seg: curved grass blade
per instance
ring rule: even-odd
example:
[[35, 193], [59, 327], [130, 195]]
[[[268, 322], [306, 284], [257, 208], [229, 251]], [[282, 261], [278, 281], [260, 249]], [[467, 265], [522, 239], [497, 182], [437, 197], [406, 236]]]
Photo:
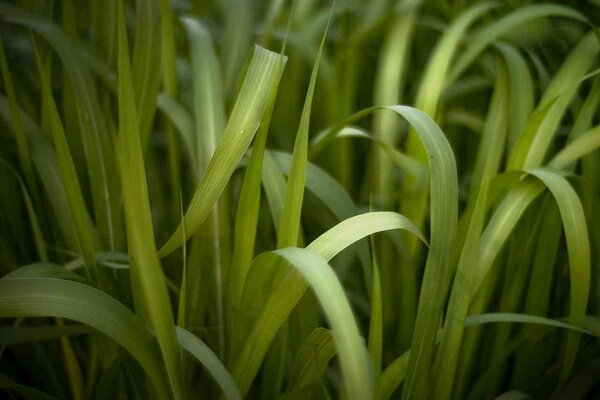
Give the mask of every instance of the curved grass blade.
[[155, 340], [139, 318], [133, 314], [119, 302], [102, 292], [87, 285], [60, 279], [38, 278], [0, 279], [0, 318], [31, 317], [57, 317], [75, 320], [100, 331], [117, 342], [133, 355], [143, 368], [154, 385], [160, 398], [169, 399], [169, 392], [164, 373], [161, 367], [162, 363], [157, 356]]
[[364, 399], [371, 398], [373, 391], [372, 373], [368, 353], [363, 340], [360, 335], [350, 306], [345, 296], [344, 291], [335, 274], [324, 258], [308, 249], [287, 248], [278, 250], [271, 253], [283, 258], [296, 268], [308, 282], [314, 291], [331, 326], [333, 335], [342, 372], [346, 398], [351, 399]]
[[[232, 373], [243, 395], [247, 392], [257, 372], [269, 346], [280, 328], [308, 287], [307, 283], [297, 271], [291, 271], [269, 292], [265, 290], [265, 282], [272, 278], [275, 258], [269, 257], [259, 257], [252, 264], [244, 290], [239, 315], [245, 318], [245, 321], [239, 321], [241, 330], [250, 332], [245, 338], [244, 346], [233, 364]], [[371, 234], [382, 231], [396, 229], [414, 230], [411, 223], [399, 214], [388, 212], [374, 212], [356, 216], [337, 225], [308, 245], [307, 249], [328, 260], [353, 243]], [[354, 229], [353, 226], [362, 226], [362, 229]], [[270, 293], [270, 298], [263, 298]]]
[[464, 326], [469, 327], [488, 323], [511, 322], [530, 324], [535, 324], [560, 328], [566, 329], [575, 332], [591, 335], [595, 335], [594, 333], [579, 326], [548, 318], [532, 315], [513, 313], [485, 313], [487, 314], [473, 315], [468, 316], [465, 320]]
[[289, 389], [288, 392], [292, 392], [319, 382], [326, 369], [329, 362], [336, 354], [335, 342], [331, 331], [322, 327], [318, 327], [307, 337], [297, 353], [289, 369], [288, 382]]
[[[590, 255], [590, 245], [585, 216], [581, 202], [575, 191], [564, 178], [554, 172], [544, 169], [537, 169], [528, 172], [544, 183], [556, 200], [563, 224], [568, 251], [570, 282], [570, 312], [569, 321], [573, 325], [582, 327], [584, 323], [590, 289], [591, 274]], [[559, 379], [563, 384], [569, 376], [575, 360], [580, 340], [579, 335], [572, 334], [568, 336], [563, 363]]]
[[484, 50], [488, 46], [496, 40], [512, 30], [516, 27], [532, 20], [549, 17], [559, 17], [573, 19], [577, 21], [586, 22], [586, 18], [580, 13], [569, 7], [551, 4], [536, 4], [522, 7], [488, 25], [480, 30], [475, 37], [471, 39], [467, 48], [453, 66], [448, 75], [448, 82], [454, 82]]
[[[195, 234], [209, 214], [255, 134], [263, 118], [268, 100], [272, 89], [277, 86], [287, 57], [285, 57], [256, 46], [241, 89], [225, 129], [213, 156], [185, 214], [185, 221], [188, 238]], [[162, 258], [181, 246], [181, 224], [159, 251]]]

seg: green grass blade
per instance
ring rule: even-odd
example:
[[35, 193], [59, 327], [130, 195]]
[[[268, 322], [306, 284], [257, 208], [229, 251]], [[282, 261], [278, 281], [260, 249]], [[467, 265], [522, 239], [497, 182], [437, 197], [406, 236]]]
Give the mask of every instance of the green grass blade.
[[279, 226], [277, 245], [278, 248], [294, 246], [298, 245], [298, 237], [300, 230], [300, 218], [302, 207], [308, 159], [308, 145], [310, 118], [314, 93], [320, 61], [323, 50], [332, 13], [335, 5], [334, 0], [328, 22], [325, 29], [313, 67], [307, 92], [295, 141], [285, 194], [283, 210]]
[[379, 389], [379, 398], [382, 400], [388, 400], [400, 385], [406, 376], [410, 354], [410, 349], [394, 360], [383, 372], [381, 376], [381, 381]]
[[150, 327], [155, 331], [171, 388], [172, 395], [177, 399], [183, 398], [184, 389], [181, 383], [181, 360], [176, 338], [174, 320], [165, 280], [157, 254], [153, 234], [153, 229], [141, 140], [138, 124], [131, 73], [123, 7], [118, 8], [119, 36], [118, 68], [119, 88], [119, 157], [122, 179], [128, 246], [131, 262], [132, 283], [136, 310]]
[[465, 327], [469, 327], [489, 323], [508, 322], [512, 322], [528, 324], [535, 324], [560, 328], [567, 329], [578, 333], [582, 333], [590, 335], [594, 335], [595, 334], [579, 326], [552, 319], [532, 315], [513, 313], [486, 313], [488, 314], [472, 315], [467, 317], [465, 321]]
[[536, 4], [522, 7], [488, 25], [480, 30], [469, 42], [467, 49], [462, 53], [460, 58], [455, 63], [449, 73], [448, 80], [451, 82], [455, 81], [477, 58], [485, 49], [489, 45], [518, 26], [530, 21], [537, 19], [551, 17], [557, 17], [573, 19], [577, 21], [585, 22], [586, 20], [582, 14], [569, 7], [551, 4]]
[[[242, 394], [246, 393], [256, 374], [270, 344], [278, 331], [306, 290], [308, 285], [299, 273], [289, 273], [272, 290], [268, 299], [263, 297], [269, 294], [264, 291], [265, 283], [277, 271], [273, 271], [273, 262], [278, 260], [271, 258], [259, 257], [252, 264], [244, 291], [239, 314], [246, 321], [240, 321], [240, 329], [252, 329], [245, 339], [244, 346], [233, 365], [232, 373], [237, 382]], [[381, 231], [396, 229], [414, 230], [413, 225], [399, 214], [388, 212], [375, 212], [359, 215], [344, 221], [325, 233], [308, 245], [307, 249], [318, 254], [328, 260], [353, 243], [371, 234]], [[255, 325], [244, 328], [244, 323]], [[418, 229], [413, 234], [419, 234]], [[259, 296], [263, 296], [262, 303]]]
[[372, 397], [373, 391], [372, 372], [367, 350], [358, 330], [352, 311], [345, 296], [344, 291], [335, 274], [323, 257], [307, 249], [287, 248], [272, 252], [285, 259], [296, 268], [308, 282], [314, 291], [321, 305], [331, 327], [341, 367], [345, 392], [348, 399], [367, 399]]
[[45, 109], [42, 111], [47, 114], [48, 121], [52, 134], [67, 199], [73, 220], [73, 224], [77, 233], [77, 237], [79, 245], [79, 249], [85, 261], [87, 275], [95, 279], [99, 279], [96, 263], [94, 229], [87, 211], [81, 187], [78, 178], [75, 165], [67, 141], [62, 123], [54, 99], [51, 89], [49, 70], [44, 71], [41, 59], [38, 53], [38, 64], [43, 90], [43, 94]]
[[[209, 215], [214, 205], [227, 183], [236, 166], [248, 147], [262, 120], [272, 88], [278, 84], [286, 58], [282, 56], [256, 46], [238, 98], [213, 156], [186, 212], [185, 221], [189, 237], [196, 233], [204, 221]], [[160, 256], [166, 256], [181, 245], [181, 225], [160, 250]]]
[[13, 317], [57, 317], [75, 320], [98, 330], [114, 340], [132, 354], [144, 369], [153, 383], [160, 397], [164, 399], [169, 398], [169, 393], [161, 363], [155, 352], [155, 340], [139, 318], [138, 318], [119, 302], [102, 292], [89, 286], [74, 282], [56, 279], [39, 278], [0, 279], [0, 317], [4, 318]]
[[[572, 325], [580, 326], [584, 324], [590, 288], [591, 273], [590, 256], [590, 244], [584, 211], [579, 198], [574, 190], [565, 179], [556, 173], [545, 169], [537, 169], [529, 172], [542, 181], [553, 195], [557, 203], [563, 224], [567, 245], [569, 261], [570, 289], [570, 313], [569, 320]], [[560, 376], [560, 383], [564, 383], [569, 376], [575, 360], [580, 340], [578, 335], [572, 334], [568, 336], [566, 349]]]

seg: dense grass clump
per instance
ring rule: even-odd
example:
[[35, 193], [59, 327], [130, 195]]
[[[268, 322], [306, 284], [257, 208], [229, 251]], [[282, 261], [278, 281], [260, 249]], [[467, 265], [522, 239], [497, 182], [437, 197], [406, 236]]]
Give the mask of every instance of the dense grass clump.
[[336, 4], [319, 0], [49, 0], [0, 1], [0, 397], [10, 399], [374, 399], [594, 399], [600, 396], [600, 32], [600, 1], [543, 3], [534, 1], [338, 0]]

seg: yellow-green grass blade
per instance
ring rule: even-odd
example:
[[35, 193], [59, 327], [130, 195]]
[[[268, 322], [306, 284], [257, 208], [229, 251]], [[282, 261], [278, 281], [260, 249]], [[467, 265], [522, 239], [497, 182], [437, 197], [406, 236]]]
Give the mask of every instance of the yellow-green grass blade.
[[[273, 269], [278, 260], [269, 257], [256, 259], [251, 266], [245, 286], [239, 316], [245, 320], [240, 322], [240, 329], [249, 329], [250, 333], [246, 336], [244, 346], [233, 364], [232, 373], [243, 395], [247, 392], [274, 337], [306, 290], [308, 285], [299, 273], [291, 270], [271, 291], [268, 299], [263, 296], [269, 295], [264, 290], [266, 281], [276, 273]], [[424, 236], [404, 217], [394, 212], [374, 212], [359, 215], [344, 221], [314, 240], [307, 248], [328, 260], [352, 244], [369, 235], [382, 231], [404, 229], [420, 237]], [[253, 325], [244, 328], [244, 323]]]
[[509, 106], [509, 113], [511, 117], [508, 120], [508, 140], [507, 147], [509, 152], [511, 152], [533, 111], [534, 105], [534, 83], [529, 70], [526, 60], [516, 48], [504, 42], [496, 42], [496, 46], [505, 62], [508, 76]]
[[[186, 212], [185, 221], [189, 237], [196, 233], [202, 224], [210, 214], [213, 207], [250, 143], [262, 121], [272, 88], [277, 86], [285, 63], [285, 57], [256, 46], [245, 79], [227, 124], [212, 158]], [[160, 256], [166, 256], [181, 245], [181, 225], [160, 250]]]
[[368, 348], [374, 373], [374, 378], [375, 386], [373, 400], [379, 399], [380, 394], [381, 376], [384, 344], [383, 343], [383, 306], [381, 280], [376, 255], [373, 259], [373, 272], [370, 316], [368, 336]]
[[197, 175], [201, 176], [214, 152], [225, 125], [225, 117], [224, 102], [221, 85], [221, 79], [218, 62], [209, 32], [200, 21], [192, 17], [186, 16], [180, 18], [182, 24], [186, 30], [191, 49], [190, 53], [192, 62], [195, 130], [194, 139], [194, 150], [197, 162]]
[[435, 366], [435, 389], [434, 396], [441, 400], [450, 398], [463, 334], [462, 319], [455, 316], [461, 314], [461, 310], [467, 310], [471, 299], [473, 280], [470, 270], [477, 261], [480, 244], [480, 236], [484, 225], [487, 208], [488, 183], [484, 182], [478, 191], [476, 197], [458, 264], [446, 312], [441, 339]]
[[541, 166], [554, 137], [558, 126], [569, 105], [577, 92], [578, 84], [573, 84], [573, 82], [579, 83], [600, 52], [600, 45], [597, 38], [593, 33], [588, 33], [577, 45], [562, 64], [560, 69], [549, 84], [537, 110], [542, 116], [541, 122], [533, 117], [517, 142], [508, 162], [508, 169], [529, 169]]
[[569, 166], [586, 155], [600, 148], [600, 124], [581, 134], [558, 152], [554, 156], [548, 164], [551, 167], [559, 168]]
[[591, 331], [581, 326], [563, 322], [558, 320], [533, 315], [514, 313], [485, 313], [487, 314], [473, 315], [468, 316], [465, 320], [464, 326], [469, 327], [482, 324], [508, 322], [528, 324], [534, 324], [547, 326], [566, 329], [575, 332], [590, 335], [598, 336], [598, 332]]
[[43, 68], [39, 54], [36, 52], [42, 88], [45, 108], [43, 111], [47, 116], [52, 135], [67, 199], [77, 236], [80, 251], [85, 261], [87, 274], [94, 279], [99, 279], [96, 265], [94, 228], [90, 220], [72, 156], [67, 141], [64, 130], [52, 92], [49, 74]]
[[509, 113], [509, 83], [507, 71], [502, 63], [498, 63], [496, 71], [496, 79], [492, 96], [484, 125], [471, 179], [470, 196], [470, 202], [474, 203], [478, 192], [482, 186], [498, 173], [504, 152], [508, 129]]
[[[528, 172], [543, 182], [555, 198], [561, 217], [567, 245], [569, 261], [570, 291], [570, 311], [569, 320], [572, 325], [580, 326], [584, 324], [590, 290], [591, 273], [590, 256], [590, 244], [585, 216], [581, 202], [576, 192], [563, 177], [556, 173], [546, 169], [537, 169]], [[560, 383], [564, 383], [569, 376], [575, 360], [580, 340], [579, 335], [572, 334], [568, 336], [560, 377]]]
[[[374, 103], [378, 105], [387, 104], [400, 104], [403, 96], [404, 88], [404, 82], [406, 78], [407, 58], [411, 43], [415, 25], [415, 18], [414, 13], [407, 13], [396, 17], [385, 37], [379, 56], [378, 67], [375, 80], [374, 97]], [[388, 198], [395, 189], [390, 182], [392, 175], [390, 164], [383, 159], [381, 149], [372, 148], [372, 157], [373, 171], [376, 175], [374, 180], [371, 184], [371, 189], [377, 197], [382, 196], [383, 207], [387, 207], [392, 199]], [[393, 147], [398, 140], [400, 124], [393, 114], [379, 113], [373, 117], [373, 137]]]
[[371, 398], [373, 392], [372, 372], [367, 350], [361, 337], [352, 312], [341, 285], [331, 268], [323, 257], [308, 249], [290, 248], [276, 250], [271, 253], [266, 253], [264, 257], [278, 256], [289, 262], [308, 283], [314, 291], [321, 305], [331, 327], [343, 376], [344, 395], [349, 399], [364, 399]]
[[452, 150], [441, 129], [423, 112], [407, 106], [390, 106], [386, 107], [374, 107], [360, 111], [333, 126], [315, 144], [314, 151], [320, 150], [343, 127], [377, 110], [387, 110], [395, 112], [405, 118], [413, 127], [421, 139], [426, 150], [429, 164], [431, 192], [430, 239], [430, 247], [422, 285], [412, 348], [413, 350], [409, 366], [407, 383], [404, 387], [404, 396], [424, 396], [428, 389], [427, 385], [429, 368], [433, 354], [434, 338], [442, 313], [442, 307], [451, 279], [450, 257], [456, 231], [458, 208], [458, 188], [456, 166]]
[[158, 398], [169, 399], [169, 392], [161, 362], [157, 356], [155, 341], [151, 334], [145, 327], [142, 321], [119, 302], [102, 292], [87, 285], [60, 279], [37, 278], [0, 279], [0, 317], [5, 318], [28, 317], [58, 317], [74, 320], [85, 324], [103, 333], [121, 345], [139, 362], [157, 391]]
[[408, 350], [391, 362], [386, 369], [382, 372], [378, 395], [380, 400], [388, 400], [400, 385], [406, 376], [410, 354], [410, 350]]
[[[219, 65], [210, 34], [201, 22], [191, 17], [182, 17], [181, 22], [186, 30], [191, 49], [190, 53], [191, 58], [195, 128], [194, 140], [196, 159], [198, 163], [195, 167], [197, 180], [205, 172], [209, 161], [214, 153], [226, 123], [221, 75], [219, 71]], [[212, 260], [210, 267], [214, 272], [215, 280], [214, 284], [215, 292], [214, 300], [217, 316], [217, 325], [224, 326], [223, 287], [223, 272], [227, 267], [230, 256], [229, 252], [230, 244], [229, 197], [226, 190], [216, 203], [210, 215], [204, 223], [202, 230], [209, 240], [203, 240], [198, 247], [203, 259]], [[187, 282], [191, 293], [202, 290], [197, 284], [198, 280], [193, 278], [195, 272], [191, 267], [189, 272], [191, 279]], [[224, 340], [222, 330], [219, 336], [219, 354], [224, 355]], [[192, 306], [189, 312], [198, 313]]]
[[[359, 214], [359, 210], [349, 194], [335, 179], [326, 172], [314, 164], [309, 162], [307, 166], [306, 177], [306, 188], [316, 196], [334, 215], [340, 222]], [[366, 287], [369, 294], [371, 287], [371, 270], [370, 251], [367, 243], [363, 240], [356, 243], [356, 252], [361, 264]], [[268, 151], [269, 157], [272, 157], [283, 174], [285, 175], [289, 174], [292, 156], [288, 153], [275, 151]]]
[[293, 246], [298, 245], [298, 237], [300, 230], [300, 219], [302, 208], [307, 165], [308, 161], [308, 149], [310, 118], [312, 105], [321, 56], [322, 55], [333, 10], [335, 5], [335, 0], [330, 10], [331, 11], [319, 48], [312, 70], [298, 129], [295, 140], [284, 200], [283, 210], [279, 226], [277, 245], [278, 248]]
[[[267, 104], [264, 119], [260, 126], [253, 145], [250, 158], [240, 192], [235, 218], [235, 224], [232, 260], [228, 270], [226, 281], [226, 311], [227, 325], [230, 332], [235, 332], [235, 315], [238, 309], [246, 276], [255, 253], [256, 236], [261, 200], [261, 186], [263, 174], [263, 164], [268, 132], [270, 125], [270, 120], [273, 110], [278, 89], [274, 86]], [[230, 340], [231, 347], [234, 340]]]
[[156, 335], [173, 397], [177, 399], [185, 398], [182, 384], [180, 351], [177, 343], [173, 315], [163, 272], [157, 254], [153, 234], [153, 228], [141, 140], [132, 81], [126, 30], [123, 7], [118, 7], [119, 38], [118, 65], [119, 144], [118, 149], [123, 190], [128, 247], [131, 263], [131, 276], [136, 310]]
[[508, 33], [516, 27], [523, 24], [540, 18], [555, 17], [567, 18], [582, 22], [586, 21], [585, 17], [577, 11], [569, 7], [552, 4], [535, 4], [521, 7], [479, 30], [470, 41], [466, 49], [455, 63], [448, 75], [448, 81], [453, 82], [468, 68], [487, 47], [499, 38]]
[[208, 346], [192, 333], [180, 327], [176, 327], [179, 344], [197, 359], [218, 384], [228, 400], [241, 400], [242, 398], [232, 378], [226, 368], [217, 356]]

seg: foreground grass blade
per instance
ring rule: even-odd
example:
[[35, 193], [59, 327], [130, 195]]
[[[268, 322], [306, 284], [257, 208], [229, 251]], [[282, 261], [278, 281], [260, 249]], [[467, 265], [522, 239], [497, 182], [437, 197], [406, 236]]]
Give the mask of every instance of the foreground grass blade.
[[169, 391], [162, 368], [162, 364], [155, 351], [155, 340], [145, 327], [143, 322], [117, 301], [104, 293], [87, 285], [59, 279], [39, 278], [0, 279], [0, 317], [4, 318], [27, 317], [58, 317], [75, 320], [98, 330], [114, 340], [122, 346], [135, 357], [145, 371], [155, 387], [160, 398], [169, 399]]
[[[264, 292], [264, 281], [278, 271], [273, 271], [274, 257], [258, 257], [252, 264], [244, 291], [239, 315], [249, 320], [246, 324], [252, 324], [246, 328], [242, 324], [240, 329], [251, 329], [250, 334], [246, 336], [244, 346], [233, 364], [232, 373], [243, 396], [247, 392], [254, 378], [272, 340], [308, 287], [307, 283], [298, 272], [288, 273], [273, 289], [268, 299], [264, 298], [265, 306], [256, 310], [254, 302], [260, 304], [259, 295], [267, 296]], [[411, 231], [422, 237], [418, 230], [414, 229], [412, 224], [399, 214], [388, 212], [376, 212], [359, 215], [342, 222], [310, 243], [306, 248], [328, 260], [350, 245], [371, 234], [387, 230], [400, 229]], [[256, 317], [255, 322], [251, 319], [253, 312]], [[362, 227], [354, 230], [353, 226]], [[256, 274], [253, 281], [252, 273]]]
[[332, 332], [335, 342], [343, 376], [345, 392], [348, 399], [366, 399], [371, 398], [373, 391], [372, 373], [368, 353], [363, 340], [360, 335], [353, 315], [342, 288], [333, 271], [324, 258], [307, 249], [286, 248], [272, 252], [270, 256], [276, 255], [283, 258], [299, 271], [313, 289], [319, 301], [332, 328]]
[[118, 65], [119, 109], [119, 141], [118, 148], [123, 190], [128, 246], [130, 257], [132, 284], [136, 309], [148, 326], [155, 331], [174, 399], [185, 398], [181, 375], [181, 360], [176, 338], [173, 314], [165, 280], [157, 254], [153, 234], [153, 229], [141, 140], [138, 126], [129, 59], [125, 22], [122, 7], [118, 7], [119, 39]]
[[[282, 73], [286, 57], [256, 46], [241, 89], [227, 124], [213, 156], [210, 161], [185, 215], [186, 230], [189, 238], [197, 231], [208, 216], [238, 163], [247, 149], [262, 120], [272, 88], [277, 86]], [[181, 238], [181, 224], [160, 250], [159, 255], [164, 257], [182, 245]]]

